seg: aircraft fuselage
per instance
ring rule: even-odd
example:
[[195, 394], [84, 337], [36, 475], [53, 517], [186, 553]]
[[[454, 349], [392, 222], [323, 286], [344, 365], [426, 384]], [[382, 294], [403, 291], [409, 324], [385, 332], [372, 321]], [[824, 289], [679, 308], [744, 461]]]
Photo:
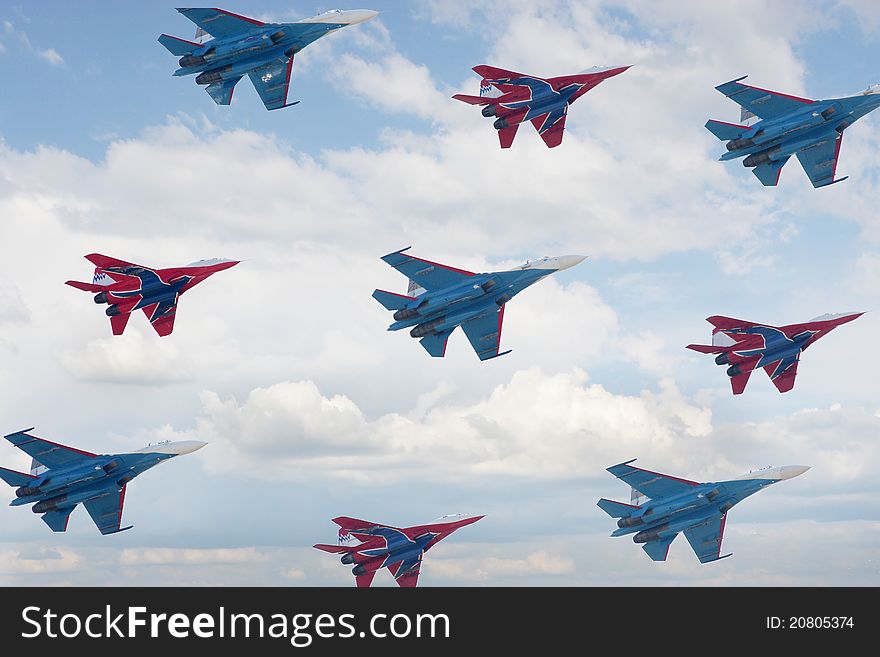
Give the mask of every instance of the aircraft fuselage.
[[802, 109], [770, 119], [761, 120], [743, 131], [740, 136], [727, 142], [728, 151], [720, 159], [724, 161], [744, 157], [743, 166], [753, 167], [784, 159], [804, 149], [837, 139], [845, 129], [880, 105], [880, 93], [820, 101], [804, 105]]
[[196, 80], [197, 84], [210, 84], [240, 77], [253, 70], [282, 58], [288, 59], [316, 40], [335, 30], [346, 27], [349, 23], [332, 23], [316, 22], [311, 24], [299, 23], [295, 34], [284, 24], [267, 24], [254, 27], [254, 31], [244, 36], [211, 39], [179, 60], [180, 68], [174, 72], [175, 76], [199, 74]]
[[456, 285], [422, 294], [394, 313], [395, 322], [387, 329], [394, 331], [412, 327], [411, 333], [412, 337], [421, 337], [450, 330], [468, 320], [498, 309], [523, 290], [556, 271], [555, 269], [525, 269], [521, 271], [511, 271], [476, 275]]

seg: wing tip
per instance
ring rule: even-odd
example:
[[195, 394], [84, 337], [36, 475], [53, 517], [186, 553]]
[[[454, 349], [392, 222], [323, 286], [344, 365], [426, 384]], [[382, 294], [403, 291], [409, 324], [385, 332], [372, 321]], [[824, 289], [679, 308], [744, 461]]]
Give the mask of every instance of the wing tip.
[[732, 80], [726, 82], [716, 86], [715, 89], [721, 91], [723, 87], [725, 87], [728, 85], [735, 84], [740, 82], [748, 77], [748, 74], [742, 76]]
[[32, 427], [13, 432], [4, 436], [7, 440], [13, 436], [20, 435], [28, 435], [28, 432], [33, 431], [36, 427]]
[[383, 260], [390, 257], [400, 254], [404, 253], [412, 248], [412, 245], [406, 247], [387, 254], [383, 256], [382, 257]]
[[629, 465], [637, 460], [637, 457], [626, 461], [613, 465], [605, 469], [613, 474], [613, 469]]

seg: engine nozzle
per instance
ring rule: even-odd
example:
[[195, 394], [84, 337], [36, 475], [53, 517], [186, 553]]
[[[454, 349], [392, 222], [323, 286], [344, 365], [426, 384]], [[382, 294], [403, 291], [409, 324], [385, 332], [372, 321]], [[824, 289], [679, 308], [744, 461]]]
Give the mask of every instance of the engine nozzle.
[[223, 74], [231, 69], [228, 65], [227, 67], [203, 72], [196, 77], [195, 82], [199, 85], [207, 85], [223, 81]]
[[625, 517], [618, 520], [617, 525], [620, 528], [626, 528], [635, 526], [640, 524], [644, 521], [640, 518]]
[[97, 304], [103, 304], [108, 303], [107, 294], [102, 291], [94, 296], [94, 302]]
[[199, 66], [202, 66], [207, 63], [205, 57], [201, 55], [197, 56], [191, 55], [186, 55], [179, 60], [179, 66], [183, 68], [187, 68]]
[[353, 564], [355, 560], [354, 553], [345, 553], [341, 558], [341, 564], [348, 565]]
[[729, 363], [729, 354], [727, 351], [716, 356], [715, 361], [716, 365], [725, 365]]
[[15, 490], [16, 496], [20, 498], [22, 497], [26, 497], [38, 494], [40, 492], [39, 488], [27, 486], [23, 486]]
[[750, 155], [744, 159], [743, 164], [744, 167], [751, 168], [772, 162], [771, 155], [781, 150], [778, 146], [774, 148]]
[[636, 543], [647, 543], [659, 539], [661, 533], [668, 528], [668, 524], [664, 524], [654, 529], [641, 531], [633, 536], [633, 541]]
[[32, 508], [32, 512], [36, 514], [45, 513], [51, 511], [57, 510], [62, 503], [67, 499], [67, 496], [60, 496], [52, 499], [37, 502]]
[[481, 111], [482, 116], [487, 118], [495, 116], [497, 112], [497, 106], [493, 104], [484, 107]]
[[416, 310], [403, 308], [396, 311], [393, 315], [393, 320], [399, 321], [409, 319], [418, 315], [418, 313]]
[[740, 138], [729, 141], [726, 145], [727, 151], [734, 151], [752, 147], [756, 144], [753, 139], [749, 138]]
[[506, 118], [501, 118], [497, 119], [493, 124], [493, 127], [497, 130], [501, 130], [506, 128], [510, 125]]
[[411, 337], [419, 338], [435, 334], [437, 333], [436, 326], [438, 322], [431, 322], [431, 323], [416, 325], [410, 332]]
[[734, 377], [740, 375], [742, 372], [739, 364], [735, 364], [728, 368], [726, 372], [729, 377]]
[[118, 305], [114, 304], [109, 305], [105, 312], [108, 317], [113, 317], [121, 314]]

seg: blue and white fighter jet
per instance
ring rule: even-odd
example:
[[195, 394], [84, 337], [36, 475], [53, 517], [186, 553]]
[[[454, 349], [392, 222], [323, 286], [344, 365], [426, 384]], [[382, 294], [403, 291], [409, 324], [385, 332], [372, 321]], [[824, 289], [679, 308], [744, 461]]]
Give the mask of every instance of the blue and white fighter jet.
[[33, 504], [32, 511], [42, 515], [43, 521], [55, 532], [66, 532], [70, 515], [79, 503], [83, 504], [100, 532], [105, 535], [125, 531], [133, 526], [120, 527], [127, 484], [137, 476], [156, 465], [183, 454], [188, 454], [202, 448], [206, 443], [199, 441], [159, 442], [130, 453], [100, 455], [55, 443], [32, 435], [28, 429], [4, 436], [12, 444], [33, 458], [29, 474], [0, 467], [0, 479], [17, 489], [10, 506]]
[[715, 88], [742, 107], [741, 121], [745, 121], [753, 115], [761, 120], [749, 125], [736, 124], [710, 120], [704, 126], [719, 139], [726, 142], [727, 151], [719, 160], [724, 161], [745, 157], [743, 165], [751, 169], [764, 186], [777, 186], [783, 165], [795, 154], [815, 189], [846, 180], [835, 178], [844, 129], [880, 106], [880, 85], [875, 85], [853, 96], [824, 100], [812, 100], [742, 84], [743, 77], [720, 85]]
[[[634, 459], [608, 468], [609, 472], [631, 486], [634, 493], [630, 504], [604, 499], [599, 499], [598, 506], [613, 518], [618, 518], [618, 528], [610, 535], [614, 537], [632, 534], [634, 543], [640, 544], [653, 561], [665, 561], [670, 545], [681, 531], [702, 564], [725, 558], [732, 554], [721, 555], [721, 547], [728, 511], [742, 500], [772, 484], [798, 476], [809, 470], [809, 466], [794, 465], [767, 468], [751, 472], [729, 481], [701, 483], [630, 466]], [[645, 503], [639, 503], [642, 496], [649, 498]]]
[[552, 274], [579, 264], [586, 256], [574, 255], [544, 258], [526, 263], [509, 271], [482, 273], [476, 273], [411, 256], [405, 252], [411, 247], [386, 255], [382, 259], [410, 279], [409, 294], [404, 295], [377, 289], [372, 296], [388, 310], [394, 311], [394, 322], [388, 327], [389, 332], [411, 327], [410, 336], [420, 339], [422, 345], [432, 357], [444, 357], [449, 336], [460, 325], [481, 361], [508, 354], [511, 350], [500, 352], [500, 342], [505, 304], [521, 291]]
[[[370, 10], [331, 10], [310, 18], [291, 23], [266, 23], [217, 8], [179, 8], [178, 11], [198, 26], [196, 41], [190, 41], [164, 34], [159, 37], [159, 42], [174, 55], [181, 57], [175, 76], [197, 75], [195, 83], [206, 86], [206, 91], [218, 105], [230, 105], [235, 86], [244, 75], [248, 75], [267, 109], [274, 110], [297, 104], [287, 102], [294, 57], [301, 50], [323, 36], [348, 26], [364, 22], [377, 16], [378, 12]], [[215, 38], [202, 42], [199, 36], [205, 33]]]

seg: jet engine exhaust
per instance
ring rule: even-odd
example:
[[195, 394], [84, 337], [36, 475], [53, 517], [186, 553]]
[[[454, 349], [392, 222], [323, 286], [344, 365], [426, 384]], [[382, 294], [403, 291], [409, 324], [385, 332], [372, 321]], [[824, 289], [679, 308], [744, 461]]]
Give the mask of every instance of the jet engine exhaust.
[[436, 328], [437, 322], [433, 322], [431, 323], [418, 325], [413, 328], [410, 332], [411, 337], [418, 338], [424, 337], [430, 335], [437, 333]]

